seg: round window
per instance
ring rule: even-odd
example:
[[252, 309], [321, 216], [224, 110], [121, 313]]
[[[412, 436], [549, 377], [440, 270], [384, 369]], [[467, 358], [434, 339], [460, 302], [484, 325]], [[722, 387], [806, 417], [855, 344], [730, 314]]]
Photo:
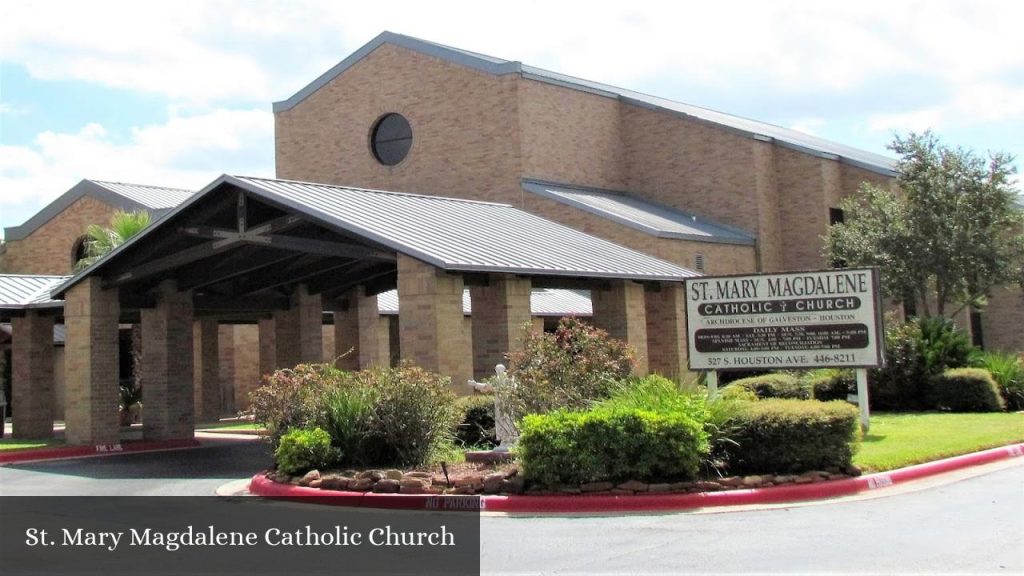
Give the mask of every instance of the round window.
[[405, 159], [411, 147], [412, 141], [412, 132], [410, 124], [402, 115], [395, 113], [390, 113], [381, 117], [374, 126], [371, 135], [371, 149], [376, 159], [382, 164], [388, 166], [396, 165]]

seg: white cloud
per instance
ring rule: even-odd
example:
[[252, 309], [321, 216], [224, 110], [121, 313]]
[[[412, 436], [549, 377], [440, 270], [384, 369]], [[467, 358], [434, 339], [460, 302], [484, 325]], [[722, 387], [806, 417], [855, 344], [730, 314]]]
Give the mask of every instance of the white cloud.
[[216, 110], [206, 114], [187, 117], [172, 117], [167, 123], [133, 128], [125, 138], [111, 134], [102, 125], [90, 123], [73, 133], [43, 132], [28, 146], [1, 146], [0, 152], [0, 212], [29, 210], [18, 222], [5, 220], [4, 225], [17, 224], [82, 179], [87, 178], [197, 189], [224, 172], [263, 176], [273, 176], [273, 121], [271, 112], [263, 110]]

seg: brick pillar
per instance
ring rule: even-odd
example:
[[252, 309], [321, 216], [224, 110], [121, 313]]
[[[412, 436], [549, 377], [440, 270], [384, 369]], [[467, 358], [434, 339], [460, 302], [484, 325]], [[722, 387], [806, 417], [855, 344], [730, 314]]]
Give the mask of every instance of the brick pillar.
[[[167, 280], [158, 285], [156, 308], [141, 309], [142, 330], [143, 394], [143, 436], [148, 440], [190, 438], [194, 437], [195, 411], [193, 380], [193, 307], [191, 291], [177, 291], [174, 281]], [[216, 397], [219, 402], [219, 389]]]
[[659, 290], [648, 290], [645, 294], [647, 342], [649, 370], [653, 373], [658, 373], [673, 379], [677, 379], [688, 372], [686, 352], [687, 348], [687, 337], [685, 321], [685, 295], [682, 283], [662, 283]]
[[219, 365], [218, 369], [219, 387], [219, 399], [218, 416], [223, 413], [232, 414], [236, 413], [236, 377], [237, 363], [235, 358], [236, 346], [234, 335], [234, 326], [225, 324], [217, 327]]
[[398, 258], [398, 290], [400, 301], [400, 344], [402, 357], [425, 369], [451, 378], [454, 389], [458, 392], [464, 391], [466, 381], [473, 376], [471, 343], [464, 337], [462, 300], [463, 292], [463, 281], [460, 275], [448, 274], [430, 265], [399, 253]]
[[377, 296], [365, 296], [365, 288], [360, 286], [357, 290], [359, 296], [357, 305], [359, 368], [364, 369], [374, 367], [386, 367], [390, 365], [390, 336], [386, 320], [381, 317], [378, 306]]
[[377, 295], [369, 296], [365, 295], [365, 287], [360, 286], [349, 291], [338, 300], [334, 310], [335, 326], [335, 355], [339, 356], [351, 350], [349, 354], [336, 362], [339, 368], [347, 370], [356, 370], [377, 366], [389, 366], [390, 341], [386, 323], [379, 314]]
[[53, 334], [54, 322], [52, 317], [46, 317], [29, 310], [25, 316], [12, 318], [12, 371], [13, 437], [27, 439], [49, 438], [53, 436], [54, 404], [54, 355]]
[[65, 415], [66, 423], [65, 437], [68, 444], [110, 444], [119, 442], [118, 402], [119, 392], [119, 362], [118, 325], [120, 309], [116, 290], [102, 290], [100, 278], [87, 277], [67, 291], [65, 302], [66, 341], [65, 348], [65, 365], [67, 390]]
[[197, 422], [214, 422], [219, 419], [221, 411], [219, 328], [217, 320], [213, 318], [196, 319], [193, 324], [194, 354], [194, 403]]
[[530, 279], [504, 275], [491, 275], [488, 286], [474, 286], [470, 288], [472, 307], [472, 339], [474, 378], [482, 379], [494, 374], [494, 367], [498, 364], [507, 364], [507, 354], [521, 348], [523, 325], [531, 322], [531, 283]]
[[274, 373], [278, 365], [276, 358], [276, 328], [274, 318], [261, 318], [258, 322], [258, 354], [259, 376], [261, 383], [263, 376]]
[[275, 335], [275, 358], [276, 368], [290, 368], [301, 363], [322, 363], [322, 307], [320, 294], [309, 294], [303, 284], [296, 288], [291, 297], [291, 304], [289, 310], [275, 311], [274, 315]]
[[637, 361], [634, 373], [640, 375], [647, 374], [648, 368], [647, 333], [644, 289], [642, 285], [631, 281], [613, 280], [608, 290], [592, 290], [593, 325], [606, 331], [614, 338], [625, 341], [635, 349], [637, 356]]

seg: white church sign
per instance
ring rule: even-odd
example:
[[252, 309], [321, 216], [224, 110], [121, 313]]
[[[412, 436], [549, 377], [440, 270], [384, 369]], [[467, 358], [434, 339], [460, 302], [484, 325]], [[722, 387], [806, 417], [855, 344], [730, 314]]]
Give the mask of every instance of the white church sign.
[[840, 367], [863, 368], [880, 366], [883, 361], [883, 340], [879, 301], [879, 282], [877, 269], [836, 269], [824, 271], [694, 278], [686, 280], [686, 288], [689, 366], [692, 371], [802, 369], [821, 367]]

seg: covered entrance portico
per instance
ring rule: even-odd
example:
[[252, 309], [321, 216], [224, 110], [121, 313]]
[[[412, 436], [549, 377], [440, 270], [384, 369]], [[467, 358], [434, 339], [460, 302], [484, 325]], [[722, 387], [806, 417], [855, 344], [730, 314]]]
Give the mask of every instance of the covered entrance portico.
[[[323, 312], [333, 311], [337, 363], [350, 369], [388, 363], [381, 351], [376, 294], [397, 288], [400, 300], [398, 349], [401, 358], [451, 378], [457, 390], [473, 375], [490, 369], [515, 347], [523, 324], [530, 320], [530, 294], [533, 287], [587, 288], [592, 294], [594, 323], [634, 346], [642, 360], [638, 370], [677, 374], [685, 369], [685, 343], [669, 335], [682, 333], [682, 281], [694, 272], [550, 222], [506, 205], [275, 180], [222, 176], [149, 228], [82, 273], [54, 288], [51, 297], [64, 299], [67, 380], [66, 439], [71, 444], [117, 443], [118, 324], [142, 324], [143, 436], [155, 440], [191, 437], [197, 416], [216, 408], [217, 324], [259, 323], [260, 372], [322, 360]], [[462, 336], [464, 287], [469, 287], [473, 302], [471, 338]], [[14, 364], [31, 360], [21, 354]]]

